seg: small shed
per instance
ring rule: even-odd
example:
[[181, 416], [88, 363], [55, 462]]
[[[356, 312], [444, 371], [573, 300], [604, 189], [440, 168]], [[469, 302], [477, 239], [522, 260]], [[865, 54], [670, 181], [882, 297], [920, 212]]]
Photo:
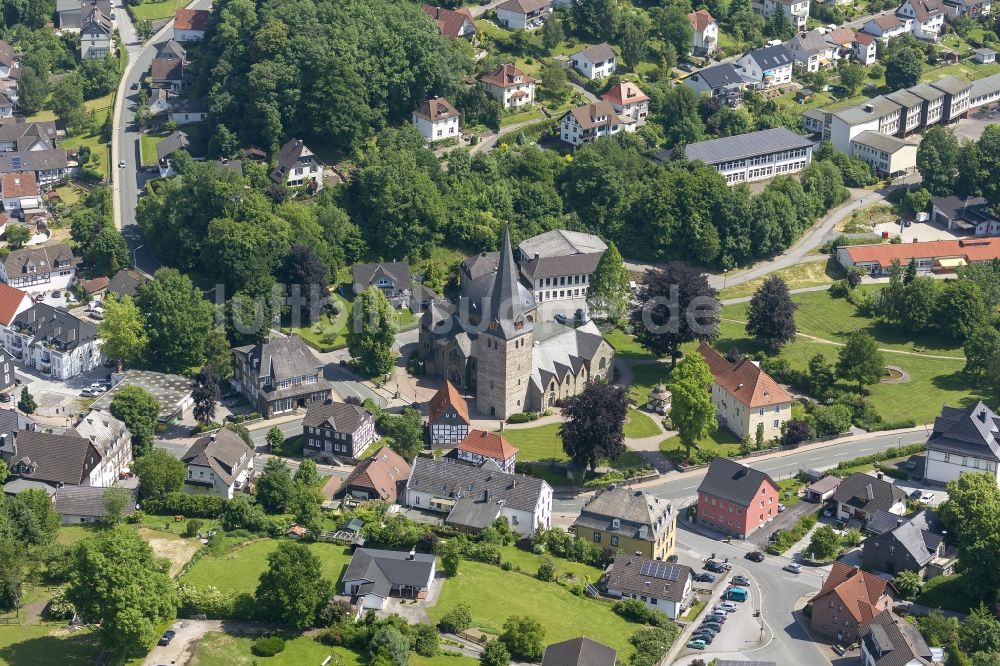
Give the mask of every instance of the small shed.
[[831, 498], [839, 486], [842, 480], [838, 477], [832, 476], [827, 476], [809, 485], [806, 489], [806, 500], [818, 503], [823, 502]]
[[656, 385], [652, 391], [648, 394], [647, 409], [664, 415], [670, 410], [672, 394], [662, 383]]
[[995, 62], [997, 53], [993, 50], [988, 48], [979, 48], [974, 51], [973, 61], [979, 64], [990, 64]]
[[798, 103], [803, 104], [810, 102], [814, 97], [814, 91], [808, 88], [804, 88], [796, 92], [795, 98]]

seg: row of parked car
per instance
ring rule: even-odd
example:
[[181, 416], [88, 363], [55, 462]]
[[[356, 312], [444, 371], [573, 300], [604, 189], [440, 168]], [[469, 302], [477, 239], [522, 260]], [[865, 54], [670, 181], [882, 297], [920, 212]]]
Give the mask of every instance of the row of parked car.
[[[687, 645], [688, 648], [703, 650], [714, 641], [714, 639], [721, 631], [730, 614], [734, 613], [739, 609], [739, 605], [731, 600], [727, 600], [715, 606], [704, 618], [699, 626], [693, 633]], [[741, 601], [749, 600], [749, 592], [747, 587], [750, 581], [741, 575], [733, 578], [732, 584], [723, 595], [724, 599], [737, 599]], [[729, 594], [734, 590], [740, 590], [740, 594]]]

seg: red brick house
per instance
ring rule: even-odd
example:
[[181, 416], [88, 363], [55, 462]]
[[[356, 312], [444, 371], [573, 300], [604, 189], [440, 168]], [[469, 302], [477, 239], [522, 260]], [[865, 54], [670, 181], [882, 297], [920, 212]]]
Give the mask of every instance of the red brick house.
[[833, 563], [832, 569], [823, 586], [812, 602], [811, 627], [813, 631], [847, 644], [855, 642], [862, 628], [878, 614], [892, 608], [894, 589], [889, 581], [838, 561]]
[[716, 458], [712, 462], [705, 477], [698, 489], [697, 518], [698, 522], [743, 539], [778, 515], [779, 488], [769, 475], [726, 458]]

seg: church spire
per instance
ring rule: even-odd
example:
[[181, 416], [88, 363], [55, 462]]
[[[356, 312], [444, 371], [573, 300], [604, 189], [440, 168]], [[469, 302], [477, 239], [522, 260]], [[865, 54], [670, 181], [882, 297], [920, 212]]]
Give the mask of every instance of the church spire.
[[490, 308], [489, 312], [490, 330], [507, 339], [515, 337], [526, 331], [531, 323], [527, 320], [519, 286], [519, 271], [514, 261], [509, 229], [509, 225], [505, 225], [494, 283], [490, 296]]

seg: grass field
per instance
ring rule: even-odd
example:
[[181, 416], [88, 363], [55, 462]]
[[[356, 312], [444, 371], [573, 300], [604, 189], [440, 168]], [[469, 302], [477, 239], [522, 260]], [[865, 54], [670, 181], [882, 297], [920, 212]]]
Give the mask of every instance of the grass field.
[[145, 132], [140, 135], [140, 142], [141, 162], [142, 166], [147, 167], [156, 165], [158, 161], [156, 150], [158, 144], [168, 136], [165, 132]]
[[655, 356], [646, 350], [631, 336], [619, 329], [615, 328], [604, 334], [605, 339], [615, 350], [615, 356], [619, 359], [635, 361], [652, 361], [657, 360]]
[[[338, 294], [332, 292], [328, 295], [336, 305], [338, 312], [333, 318], [327, 314], [323, 314], [320, 320], [307, 327], [282, 328], [286, 332], [293, 332], [299, 335], [311, 346], [321, 352], [327, 352], [345, 348], [347, 344], [346, 337], [352, 303], [347, 301]], [[398, 330], [409, 330], [420, 324], [417, 318], [408, 308], [400, 308], [395, 310]]]
[[[737, 454], [740, 443], [736, 435], [721, 427], [716, 432], [701, 440], [696, 444], [701, 451], [712, 452], [720, 456], [729, 456]], [[659, 449], [670, 457], [680, 459], [685, 456], [685, 448], [677, 435], [664, 440], [660, 445]]]
[[564, 574], [573, 574], [581, 583], [585, 579], [596, 583], [602, 574], [600, 569], [581, 563], [571, 561], [550, 555], [538, 555], [521, 549], [513, 545], [501, 547], [501, 562], [509, 562], [517, 567], [523, 572], [534, 575], [537, 571], [540, 564], [547, 559], [551, 560], [556, 566], [556, 574], [559, 578]]
[[649, 394], [657, 383], [666, 383], [669, 378], [672, 369], [669, 362], [663, 363], [649, 363], [632, 366], [633, 380], [629, 388], [629, 395], [637, 404], [642, 405], [646, 404]]
[[624, 433], [627, 438], [642, 438], [655, 436], [661, 432], [652, 418], [648, 415], [635, 409], [630, 409], [624, 428]]
[[90, 666], [100, 650], [96, 634], [85, 630], [70, 635], [62, 632], [59, 624], [43, 624], [39, 625], [0, 625], [0, 666], [49, 666], [54, 663], [64, 666]]
[[128, 10], [136, 21], [143, 20], [148, 20], [152, 21], [169, 18], [173, 17], [177, 9], [182, 8], [189, 4], [190, 0], [146, 0], [142, 4], [135, 6], [130, 6]]
[[969, 594], [960, 574], [951, 576], [938, 576], [926, 582], [920, 594], [915, 601], [920, 604], [935, 608], [939, 608], [964, 613], [968, 613], [979, 604], [980, 600], [973, 597]]
[[[196, 561], [179, 581], [201, 588], [213, 586], [223, 591], [235, 593], [245, 592], [253, 593], [257, 586], [260, 576], [267, 568], [267, 557], [279, 544], [279, 540], [263, 539], [239, 546], [219, 557], [207, 553]], [[322, 564], [322, 574], [337, 583], [350, 561], [351, 557], [349, 550], [332, 544], [322, 543], [312, 543], [307, 546], [320, 557]]]
[[783, 278], [790, 290], [829, 284], [838, 279], [845, 277], [843, 269], [835, 259], [831, 258], [826, 261], [815, 261], [798, 264], [774, 272], [762, 277], [758, 278], [721, 290], [718, 296], [720, 300], [734, 299], [752, 296], [763, 283], [767, 277], [776, 276]]
[[513, 428], [505, 429], [503, 435], [512, 444], [519, 449], [518, 459], [525, 461], [545, 461], [549, 460], [562, 461], [567, 461], [568, 457], [563, 450], [561, 439], [558, 434], [559, 424], [553, 423], [530, 428]]
[[548, 644], [579, 636], [583, 627], [588, 637], [618, 650], [619, 659], [625, 659], [633, 651], [627, 640], [640, 627], [627, 622], [612, 612], [609, 604], [588, 598], [576, 596], [560, 585], [545, 582], [514, 572], [506, 572], [495, 566], [473, 562], [463, 561], [456, 577], [445, 581], [438, 603], [427, 611], [431, 620], [436, 621], [459, 603], [466, 603], [471, 607], [474, 625], [488, 631], [498, 633], [507, 617], [514, 615], [528, 615], [541, 621], [546, 630], [544, 643]]

